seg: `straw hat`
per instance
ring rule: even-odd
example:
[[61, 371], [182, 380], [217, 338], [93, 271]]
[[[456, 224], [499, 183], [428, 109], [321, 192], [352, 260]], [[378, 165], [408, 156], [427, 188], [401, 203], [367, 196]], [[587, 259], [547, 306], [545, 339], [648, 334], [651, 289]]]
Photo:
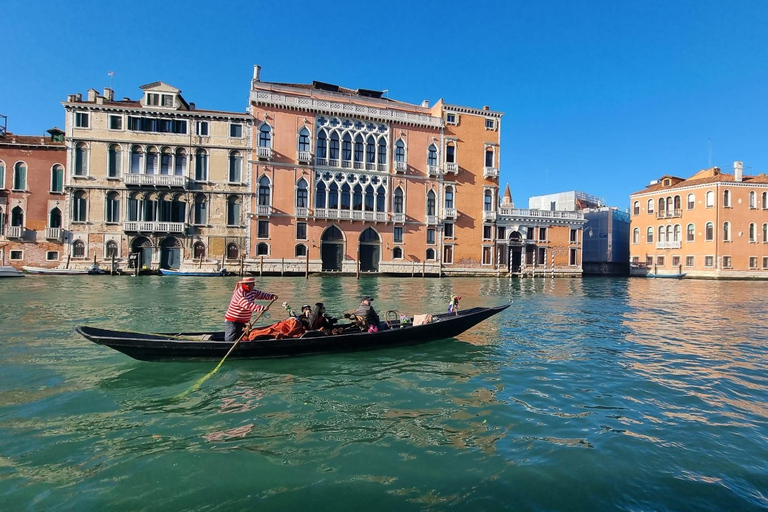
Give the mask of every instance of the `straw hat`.
[[239, 283], [237, 284], [255, 284], [255, 278], [253, 277], [246, 277], [237, 282]]

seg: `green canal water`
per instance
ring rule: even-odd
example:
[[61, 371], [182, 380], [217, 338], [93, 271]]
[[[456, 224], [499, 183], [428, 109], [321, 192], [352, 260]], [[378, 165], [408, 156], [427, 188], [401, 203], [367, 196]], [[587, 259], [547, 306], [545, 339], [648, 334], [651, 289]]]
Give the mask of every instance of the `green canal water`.
[[391, 309], [408, 315], [445, 310], [451, 294], [462, 295], [462, 308], [513, 302], [509, 309], [458, 337], [408, 348], [274, 360], [229, 361], [196, 392], [176, 398], [213, 368], [216, 362], [143, 363], [79, 337], [72, 331], [79, 323], [139, 331], [219, 329], [236, 278], [31, 276], [0, 281], [0, 511], [175, 510], [758, 510], [768, 508], [768, 333], [764, 283], [625, 279], [403, 279], [331, 277], [257, 279], [257, 288], [279, 294], [270, 318], [282, 318], [278, 302], [287, 301], [294, 307], [321, 300], [336, 315], [355, 306], [363, 294], [373, 294], [379, 314]]

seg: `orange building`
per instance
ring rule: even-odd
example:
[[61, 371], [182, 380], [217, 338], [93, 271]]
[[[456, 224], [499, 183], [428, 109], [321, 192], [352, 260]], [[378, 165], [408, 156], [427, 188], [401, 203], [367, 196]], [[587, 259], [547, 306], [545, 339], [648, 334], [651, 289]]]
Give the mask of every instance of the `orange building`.
[[690, 276], [728, 278], [768, 278], [768, 184], [768, 176], [762, 174], [755, 176], [743, 176], [743, 163], [734, 162], [734, 174], [725, 174], [717, 167], [700, 171], [687, 179], [666, 175], [654, 181], [645, 189], [631, 195], [630, 255], [633, 273], [652, 272], [662, 274], [675, 274], [684, 273]]
[[475, 273], [493, 269], [498, 197], [499, 139], [501, 114], [486, 107], [478, 109], [449, 105], [440, 100], [432, 108], [427, 101], [417, 105], [389, 99], [380, 91], [345, 88], [329, 83], [295, 84], [261, 82], [259, 66], [255, 67], [251, 85], [250, 112], [254, 118], [252, 200], [248, 270], [268, 272], [311, 272], [328, 271], [402, 274]]
[[23, 266], [58, 267], [63, 262], [62, 223], [65, 213], [65, 194], [64, 190], [66, 151], [62, 130], [54, 128], [48, 131], [49, 136], [23, 136], [0, 130], [0, 264], [19, 268]]

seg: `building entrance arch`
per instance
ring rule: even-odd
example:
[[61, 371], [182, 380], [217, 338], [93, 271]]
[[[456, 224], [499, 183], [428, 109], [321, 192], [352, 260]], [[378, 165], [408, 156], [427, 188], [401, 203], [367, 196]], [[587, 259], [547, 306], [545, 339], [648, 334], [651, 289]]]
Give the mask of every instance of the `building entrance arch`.
[[137, 253], [138, 260], [134, 264], [140, 269], [145, 268], [149, 268], [151, 265], [153, 254], [153, 250], [154, 248], [151, 240], [146, 237], [141, 236], [134, 239], [131, 244], [131, 253]]
[[322, 271], [341, 271], [344, 254], [344, 245], [345, 243], [343, 234], [339, 228], [335, 226], [330, 226], [324, 232], [321, 237], [321, 241], [320, 245], [321, 251]]
[[160, 268], [177, 270], [181, 265], [182, 246], [179, 240], [175, 237], [167, 237], [160, 243]]
[[508, 248], [509, 252], [508, 257], [508, 272], [520, 272], [522, 264], [523, 242], [523, 237], [519, 231], [514, 231], [510, 234], [508, 242], [509, 242]]
[[359, 249], [360, 271], [365, 272], [378, 272], [381, 252], [381, 240], [378, 233], [374, 229], [369, 227], [361, 233], [359, 240]]

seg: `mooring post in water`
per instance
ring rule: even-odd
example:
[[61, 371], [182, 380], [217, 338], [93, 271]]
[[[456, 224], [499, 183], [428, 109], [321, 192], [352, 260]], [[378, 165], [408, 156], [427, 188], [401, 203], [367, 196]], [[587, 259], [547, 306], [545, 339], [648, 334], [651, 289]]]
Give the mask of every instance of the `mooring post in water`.
[[358, 243], [357, 252], [356, 272], [356, 278], [359, 279], [360, 275], [360, 247]]
[[115, 273], [115, 251], [113, 251], [111, 255], [111, 270], [110, 275], [114, 275]]
[[421, 271], [422, 277], [425, 277], [425, 266], [426, 262], [424, 259], [422, 262], [422, 273]]
[[305, 279], [308, 279], [309, 275], [309, 259], [310, 249], [308, 245], [306, 253], [305, 272]]
[[285, 275], [284, 274], [284, 258], [285, 257], [281, 258], [281, 276]]
[[415, 275], [415, 260], [412, 260], [412, 277], [416, 276]]
[[259, 272], [260, 278], [263, 274], [263, 254], [260, 258], [260, 268]]

